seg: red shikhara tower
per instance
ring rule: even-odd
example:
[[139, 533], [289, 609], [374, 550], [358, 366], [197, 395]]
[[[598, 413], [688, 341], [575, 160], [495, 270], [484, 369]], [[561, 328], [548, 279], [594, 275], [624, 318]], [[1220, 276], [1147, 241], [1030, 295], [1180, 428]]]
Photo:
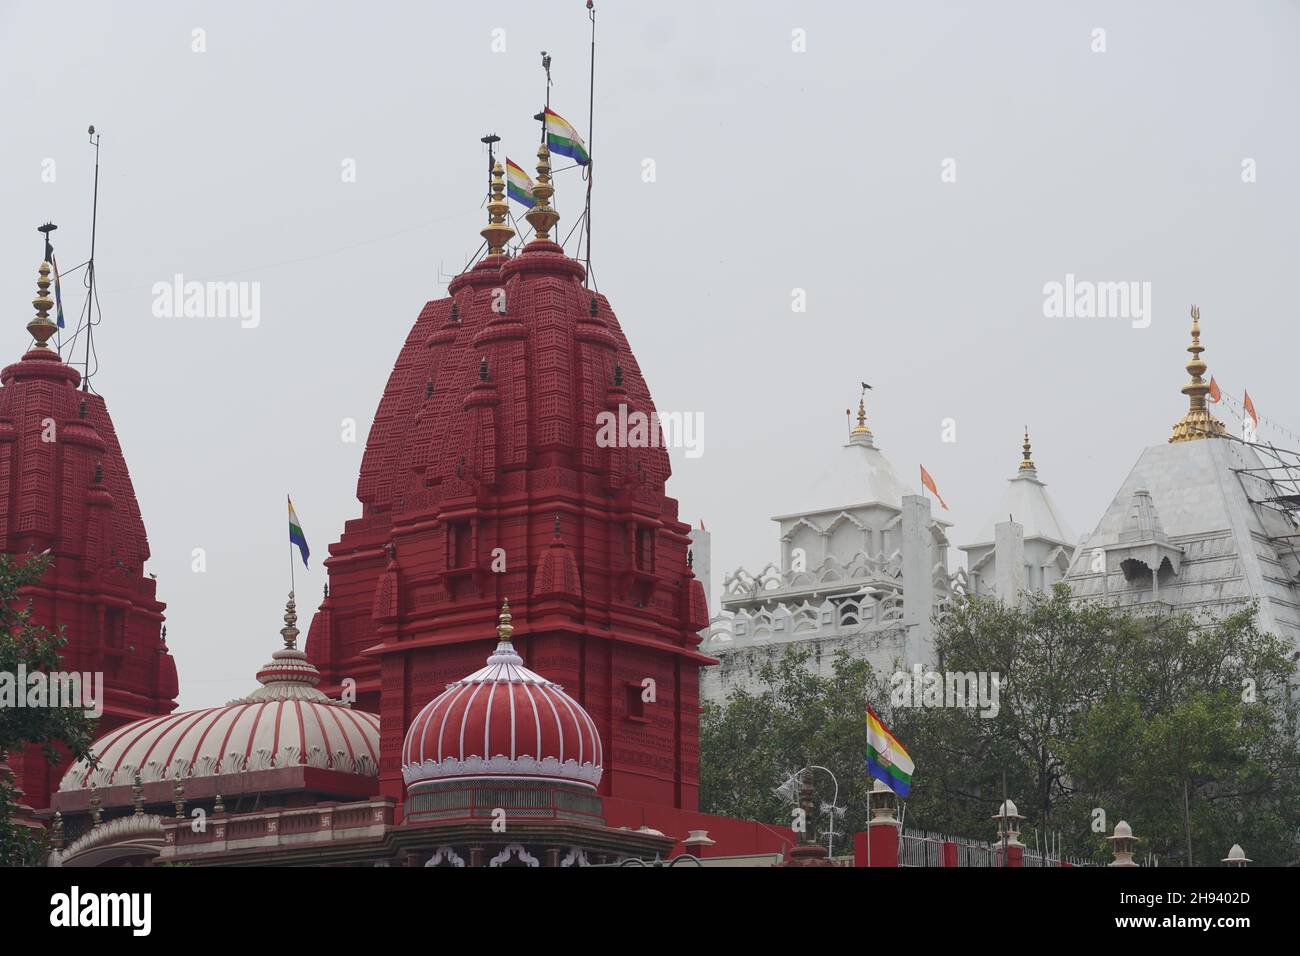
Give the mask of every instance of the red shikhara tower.
[[494, 169], [485, 258], [449, 283], [449, 297], [426, 303], [397, 358], [370, 432], [357, 486], [363, 516], [349, 522], [327, 561], [330, 588], [309, 632], [307, 651], [332, 696], [353, 679], [359, 708], [381, 713], [381, 792], [402, 800], [402, 743], [408, 727], [424, 705], [484, 660], [502, 601], [510, 601], [528, 664], [559, 684], [591, 714], [604, 746], [603, 796], [694, 811], [698, 793], [698, 667], [712, 661], [695, 650], [708, 615], [703, 589], [688, 566], [688, 532], [664, 486], [671, 469], [663, 447], [601, 447], [598, 415], [655, 411], [650, 393], [607, 299], [585, 287], [586, 270], [549, 237], [557, 220], [546, 144], [539, 147], [535, 205], [526, 215], [537, 234], [515, 258], [505, 254], [510, 236], [500, 163]]
[[[58, 329], [49, 317], [51, 265], [42, 261], [35, 300], [36, 317], [26, 326], [37, 344], [0, 374], [0, 550], [19, 557], [51, 550], [54, 561], [38, 586], [29, 589], [34, 621], [53, 630], [64, 625], [68, 639], [60, 660], [65, 672], [103, 672], [104, 712], [96, 732], [101, 735], [132, 720], [173, 711], [178, 690], [176, 667], [161, 634], [164, 606], [155, 597], [155, 582], [142, 571], [150, 551], [141, 514], [114, 427], [102, 396], [78, 388], [83, 377], [46, 344]], [[68, 762], [52, 766], [35, 747], [9, 756], [28, 805], [47, 807]]]

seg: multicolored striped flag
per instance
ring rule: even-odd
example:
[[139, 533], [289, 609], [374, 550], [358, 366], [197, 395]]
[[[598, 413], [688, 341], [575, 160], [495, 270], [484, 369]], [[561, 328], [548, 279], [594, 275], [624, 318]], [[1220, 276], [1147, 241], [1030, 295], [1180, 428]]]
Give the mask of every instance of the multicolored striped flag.
[[515, 201], [528, 208], [534, 207], [536, 201], [533, 194], [533, 182], [524, 170], [507, 157], [506, 171], [507, 175], [507, 192], [508, 198]]
[[60, 329], [65, 327], [65, 319], [61, 296], [61, 280], [56, 257], [51, 246], [50, 253], [50, 259], [54, 274], [54, 284], [57, 318], [57, 325]]
[[288, 505], [289, 531], [289, 542], [298, 547], [305, 567], [308, 566], [309, 550], [302, 528], [291, 501], [287, 495]]
[[910, 756], [879, 718], [868, 702], [867, 707], [867, 720], [868, 738], [866, 763], [869, 774], [882, 782], [903, 799], [909, 795], [915, 766]]
[[924, 488], [932, 493], [939, 502], [941, 506], [944, 510], [949, 510], [946, 504], [939, 493], [933, 478], [921, 464], [920, 468], [921, 482]]
[[574, 127], [548, 107], [544, 111], [548, 145], [551, 151], [573, 159], [580, 165], [586, 165], [591, 161], [584, 142]]

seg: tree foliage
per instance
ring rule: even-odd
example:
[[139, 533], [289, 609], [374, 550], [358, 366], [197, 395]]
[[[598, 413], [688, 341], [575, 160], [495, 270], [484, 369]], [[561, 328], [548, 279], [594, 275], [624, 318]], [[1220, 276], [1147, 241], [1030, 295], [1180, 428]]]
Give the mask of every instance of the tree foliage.
[[[1186, 862], [1189, 818], [1194, 864], [1217, 862], [1237, 842], [1260, 864], [1294, 862], [1300, 825], [1300, 771], [1295, 703], [1290, 690], [1295, 667], [1284, 642], [1257, 629], [1254, 607], [1210, 623], [1184, 615], [1151, 615], [1074, 601], [1060, 584], [1052, 593], [1027, 596], [1024, 608], [971, 598], [936, 623], [937, 670], [999, 676], [999, 705], [995, 715], [971, 708], [914, 706], [890, 693], [897, 684], [860, 661], [839, 657], [829, 678], [809, 671], [807, 649], [792, 649], [760, 673], [761, 692], [735, 694], [723, 705], [706, 705], [701, 725], [702, 806], [716, 812], [788, 824], [791, 807], [771, 792], [791, 772], [809, 764], [826, 765], [838, 776], [848, 835], [866, 825], [865, 702], [869, 699], [917, 763], [906, 823], [977, 840], [991, 840], [1004, 787], [1026, 818], [1024, 842], [1054, 835], [1066, 852], [1108, 862], [1106, 837], [1122, 817], [1142, 839], [1138, 855], [1157, 854], [1165, 864]], [[830, 801], [828, 782], [814, 777], [820, 801]]]
[[[47, 554], [20, 559], [0, 553], [0, 673], [16, 676], [20, 673], [53, 672], [60, 668], [60, 652], [67, 642], [62, 628], [55, 632], [32, 621], [30, 602], [22, 590], [37, 585], [53, 560]], [[52, 763], [60, 759], [59, 745], [78, 758], [85, 755], [93, 741], [94, 722], [80, 709], [69, 707], [0, 707], [0, 752], [12, 753], [34, 745], [40, 748]], [[44, 832], [12, 823], [16, 803], [14, 787], [0, 779], [0, 866], [36, 865], [48, 850]]]

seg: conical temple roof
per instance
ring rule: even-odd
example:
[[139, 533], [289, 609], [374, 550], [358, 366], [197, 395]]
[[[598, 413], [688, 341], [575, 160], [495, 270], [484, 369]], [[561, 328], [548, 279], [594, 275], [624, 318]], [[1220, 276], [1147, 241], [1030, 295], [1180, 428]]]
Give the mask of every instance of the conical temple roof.
[[[1255, 503], [1273, 494], [1266, 483], [1244, 469], [1261, 469], [1261, 462], [1251, 446], [1228, 439], [1165, 443], [1145, 449], [1090, 536], [1083, 542], [1068, 579], [1076, 596], [1107, 597], [1122, 603], [1138, 603], [1149, 598], [1141, 583], [1127, 583], [1116, 575], [1116, 567], [1129, 548], [1154, 541], [1182, 551], [1176, 575], [1159, 583], [1159, 601], [1193, 611], [1232, 612], [1254, 598], [1260, 601], [1260, 626], [1294, 642], [1300, 641], [1300, 586], [1296, 579], [1296, 562], [1288, 543], [1297, 530], [1279, 511]], [[1107, 553], [1105, 565], [1113, 575], [1104, 587], [1101, 574], [1092, 570], [1098, 550]]]
[[898, 476], [889, 460], [875, 444], [874, 435], [866, 425], [864, 408], [860, 401], [857, 426], [851, 431], [848, 441], [827, 458], [822, 469], [810, 472], [797, 499], [798, 508], [788, 509], [779, 517], [834, 511], [870, 504], [880, 504], [901, 511], [903, 496], [917, 493]]
[[1017, 473], [1010, 479], [998, 506], [984, 523], [974, 542], [967, 547], [994, 543], [996, 536], [996, 525], [1012, 519], [1023, 526], [1025, 540], [1039, 539], [1063, 545], [1073, 545], [1076, 539], [1047, 490], [1045, 483], [1039, 480], [1036, 467], [1031, 457], [1028, 435], [1026, 430], [1023, 457]]

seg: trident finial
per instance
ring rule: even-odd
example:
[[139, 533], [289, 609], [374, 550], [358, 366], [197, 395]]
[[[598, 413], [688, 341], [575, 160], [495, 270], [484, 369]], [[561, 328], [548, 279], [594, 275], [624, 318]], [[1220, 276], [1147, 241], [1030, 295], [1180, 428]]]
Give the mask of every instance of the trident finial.
[[1202, 378], [1208, 367], [1200, 355], [1206, 349], [1200, 344], [1199, 307], [1192, 304], [1190, 311], [1192, 320], [1191, 341], [1186, 350], [1193, 355], [1185, 367], [1192, 379], [1180, 389], [1189, 398], [1189, 410], [1175, 425], [1169, 442], [1173, 443], [1226, 435], [1225, 425], [1209, 412], [1206, 406], [1206, 395], [1211, 388]]

